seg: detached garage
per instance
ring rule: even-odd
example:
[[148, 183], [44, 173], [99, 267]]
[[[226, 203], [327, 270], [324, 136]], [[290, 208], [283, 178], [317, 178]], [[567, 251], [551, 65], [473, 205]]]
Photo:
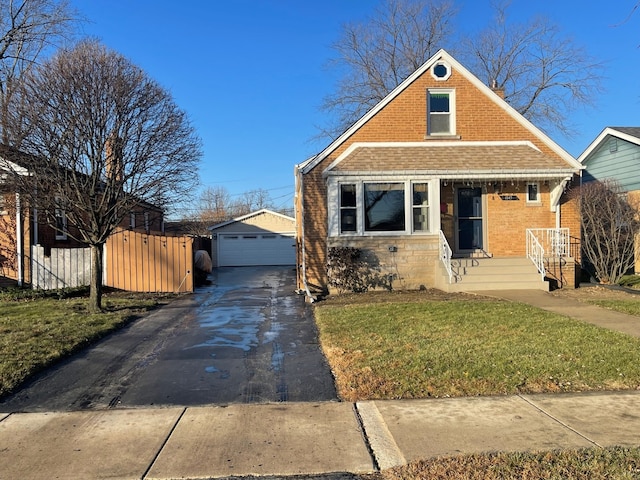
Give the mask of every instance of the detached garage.
[[212, 238], [212, 259], [214, 267], [232, 266], [295, 265], [296, 261], [295, 250], [295, 219], [269, 210], [263, 209], [235, 219], [210, 227]]

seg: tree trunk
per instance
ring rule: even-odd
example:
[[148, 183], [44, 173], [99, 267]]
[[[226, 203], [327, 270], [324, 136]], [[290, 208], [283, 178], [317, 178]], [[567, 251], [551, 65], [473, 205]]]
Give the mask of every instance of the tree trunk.
[[103, 244], [98, 244], [96, 245], [91, 245], [91, 278], [89, 304], [89, 310], [94, 313], [102, 312], [102, 285], [103, 263]]

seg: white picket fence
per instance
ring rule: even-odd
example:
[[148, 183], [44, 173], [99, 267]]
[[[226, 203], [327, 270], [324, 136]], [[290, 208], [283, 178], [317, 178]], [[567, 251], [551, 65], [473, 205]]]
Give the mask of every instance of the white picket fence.
[[57, 289], [90, 285], [91, 261], [91, 253], [89, 248], [77, 248], [51, 249], [50, 256], [45, 256], [45, 249], [39, 245], [31, 245], [32, 288], [36, 289]]

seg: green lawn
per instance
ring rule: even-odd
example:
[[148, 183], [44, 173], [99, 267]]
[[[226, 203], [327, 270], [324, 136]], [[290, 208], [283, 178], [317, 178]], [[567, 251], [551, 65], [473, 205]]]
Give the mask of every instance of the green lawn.
[[157, 305], [158, 301], [150, 296], [130, 295], [124, 294], [105, 296], [103, 303], [105, 314], [89, 314], [86, 307], [87, 302], [86, 298], [62, 298], [53, 292], [49, 294], [30, 294], [26, 292], [5, 292], [0, 295], [0, 396], [9, 392], [31, 375], [61, 358], [96, 340]]
[[323, 348], [335, 374], [338, 390], [343, 400], [415, 398], [548, 392], [618, 389], [634, 389], [640, 386], [640, 340], [525, 305], [503, 301], [453, 301], [404, 302], [346, 305], [317, 304], [315, 312]]

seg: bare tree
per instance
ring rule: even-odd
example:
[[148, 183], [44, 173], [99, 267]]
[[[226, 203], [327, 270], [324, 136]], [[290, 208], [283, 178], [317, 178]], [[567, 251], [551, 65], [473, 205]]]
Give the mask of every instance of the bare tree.
[[616, 284], [635, 264], [635, 240], [640, 224], [638, 217], [638, 210], [628, 202], [626, 196], [617, 183], [611, 180], [601, 182], [595, 181], [583, 185], [573, 194], [579, 197], [583, 231], [582, 246], [584, 255], [591, 266], [595, 275], [601, 283]]
[[569, 121], [570, 115], [576, 108], [592, 105], [601, 89], [602, 65], [589, 56], [585, 50], [571, 39], [561, 34], [559, 27], [543, 17], [535, 18], [524, 24], [510, 22], [507, 15], [508, 1], [501, 0], [494, 3], [495, 15], [494, 23], [475, 37], [464, 42], [465, 62], [474, 73], [488, 84], [503, 90], [505, 100], [526, 118], [545, 130], [556, 130], [565, 135], [571, 135], [574, 131]]
[[[94, 41], [85, 41], [68, 50], [62, 50], [51, 59], [27, 73], [23, 78], [20, 89], [17, 116], [26, 133], [20, 149], [29, 155], [26, 161], [30, 175], [21, 177], [29, 182], [21, 187], [23, 194], [28, 195], [31, 205], [57, 229], [67, 228], [66, 234], [90, 246], [92, 251], [92, 269], [90, 309], [100, 311], [102, 292], [102, 247], [112, 233], [133, 210], [149, 205], [166, 208], [188, 193], [197, 180], [197, 167], [201, 154], [200, 142], [185, 113], [176, 106], [170, 94], [124, 57]], [[63, 214], [68, 225], [62, 225], [60, 219]]]
[[207, 187], [200, 196], [200, 201], [198, 217], [200, 221], [209, 223], [209, 225], [222, 222], [229, 219], [229, 211], [231, 200], [230, 194], [226, 188], [222, 186]]
[[245, 192], [238, 198], [231, 203], [229, 212], [231, 217], [233, 218], [249, 214], [254, 211], [266, 208], [272, 208], [272, 202], [268, 191], [264, 189], [256, 189]]
[[368, 23], [346, 26], [341, 37], [334, 45], [337, 57], [332, 64], [340, 68], [341, 76], [336, 91], [324, 101], [322, 108], [337, 118], [337, 125], [327, 128], [323, 133], [333, 137], [342, 132], [376, 104], [442, 47], [457, 54], [475, 75], [491, 86], [502, 88], [505, 93], [505, 100], [527, 118], [545, 130], [556, 130], [565, 135], [571, 134], [570, 115], [576, 108], [591, 105], [601, 87], [601, 65], [589, 56], [585, 50], [571, 39], [562, 35], [558, 27], [545, 18], [538, 18], [524, 24], [510, 22], [507, 15], [508, 2], [498, 0], [493, 4], [495, 19], [490, 26], [474, 37], [458, 42], [452, 49], [454, 10], [453, 0], [386, 0], [382, 7]]
[[332, 46], [338, 56], [330, 64], [344, 72], [335, 92], [324, 100], [322, 109], [332, 113], [337, 117], [337, 124], [328, 128], [324, 133], [334, 137], [356, 121], [381, 100], [394, 88], [404, 80], [445, 44], [451, 34], [455, 11], [450, 0], [386, 0], [366, 24], [344, 24], [341, 38]]
[[8, 108], [14, 86], [23, 73], [33, 66], [51, 48], [57, 46], [70, 39], [79, 20], [79, 16], [67, 0], [0, 0], [0, 125], [3, 143], [7, 143], [8, 134], [5, 130]]

